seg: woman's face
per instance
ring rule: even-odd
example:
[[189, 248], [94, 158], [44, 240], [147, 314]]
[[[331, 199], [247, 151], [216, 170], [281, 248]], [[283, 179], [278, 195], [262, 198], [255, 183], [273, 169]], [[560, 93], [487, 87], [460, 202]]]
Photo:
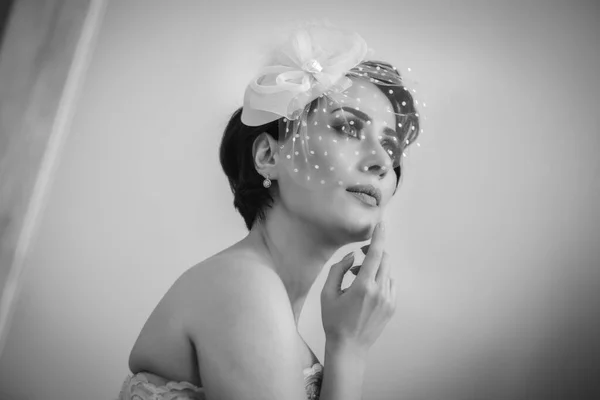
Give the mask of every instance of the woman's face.
[[[390, 101], [375, 85], [361, 79], [353, 79], [353, 84], [345, 93], [343, 103], [330, 101], [325, 97], [319, 99], [318, 105], [309, 114], [306, 127], [309, 138], [310, 160], [308, 164], [297, 162], [291, 166], [285, 162], [291, 157], [282, 149], [278, 159], [280, 202], [295, 217], [316, 226], [332, 235], [332, 239], [341, 243], [368, 240], [375, 225], [382, 219], [383, 213], [394, 192], [397, 179], [393, 169], [393, 159], [399, 159], [402, 153], [399, 141], [394, 130], [396, 121]], [[378, 193], [374, 196], [362, 193], [371, 189]], [[305, 180], [313, 177], [312, 182]]]

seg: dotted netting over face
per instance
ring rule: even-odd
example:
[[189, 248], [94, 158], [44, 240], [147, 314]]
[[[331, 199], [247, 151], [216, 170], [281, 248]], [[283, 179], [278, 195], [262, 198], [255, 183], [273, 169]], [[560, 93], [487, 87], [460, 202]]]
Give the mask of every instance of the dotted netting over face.
[[417, 109], [418, 101], [413, 98], [417, 90], [404, 87], [400, 74], [389, 64], [378, 62], [363, 62], [345, 75], [352, 80], [352, 86], [342, 91], [334, 89], [328, 90], [304, 107], [293, 119], [283, 118], [280, 123], [279, 146], [280, 159], [293, 179], [302, 186], [311, 189], [335, 185], [346, 186], [365, 183], [362, 172], [391, 170], [400, 166], [408, 146], [415, 141], [421, 131], [419, 114]]

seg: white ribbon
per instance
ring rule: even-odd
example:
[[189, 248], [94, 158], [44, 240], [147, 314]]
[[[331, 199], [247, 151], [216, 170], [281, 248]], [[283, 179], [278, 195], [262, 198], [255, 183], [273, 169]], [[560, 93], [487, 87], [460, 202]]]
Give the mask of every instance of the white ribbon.
[[326, 92], [331, 91], [340, 92], [345, 90], [353, 84], [345, 74], [363, 60], [368, 51], [366, 43], [357, 33], [346, 33], [330, 27], [312, 27], [296, 31], [276, 55], [277, 64], [264, 67], [248, 86], [245, 93], [242, 117], [242, 122], [249, 126], [259, 126], [284, 117], [291, 119], [297, 118], [307, 104]]

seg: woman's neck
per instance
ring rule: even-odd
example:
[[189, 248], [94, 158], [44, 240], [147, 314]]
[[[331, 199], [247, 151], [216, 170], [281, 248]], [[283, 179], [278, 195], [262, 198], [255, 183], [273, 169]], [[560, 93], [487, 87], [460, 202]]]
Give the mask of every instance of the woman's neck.
[[259, 255], [263, 257], [268, 266], [278, 274], [286, 288], [297, 325], [307, 295], [314, 282], [324, 266], [331, 257], [341, 246], [325, 235], [324, 231], [306, 222], [292, 217], [281, 208], [276, 206], [268, 210], [268, 217], [265, 221], [255, 224], [243, 242], [258, 251]]

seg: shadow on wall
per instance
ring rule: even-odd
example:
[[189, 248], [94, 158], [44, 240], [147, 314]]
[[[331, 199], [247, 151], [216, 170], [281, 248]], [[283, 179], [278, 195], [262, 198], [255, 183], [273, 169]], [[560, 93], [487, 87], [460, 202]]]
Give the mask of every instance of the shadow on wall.
[[0, 50], [1, 52], [3, 41], [4, 35], [8, 21], [8, 18], [12, 9], [13, 0], [7, 0], [0, 3]]

